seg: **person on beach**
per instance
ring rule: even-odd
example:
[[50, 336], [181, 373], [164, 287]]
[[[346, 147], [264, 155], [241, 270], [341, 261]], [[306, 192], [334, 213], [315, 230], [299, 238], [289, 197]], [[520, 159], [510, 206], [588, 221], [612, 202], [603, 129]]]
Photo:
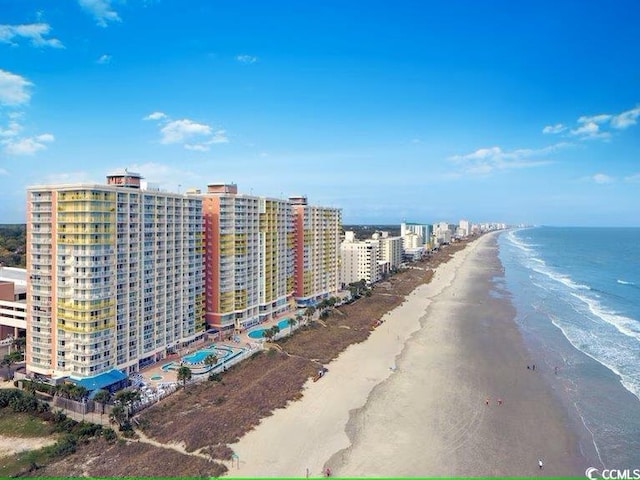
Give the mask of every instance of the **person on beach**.
[[497, 401], [498, 405], [502, 405], [503, 402], [501, 398], [498, 398]]
[[539, 469], [543, 469], [543, 463], [542, 459], [539, 459], [538, 461]]
[[534, 363], [532, 366], [532, 370], [535, 371], [535, 367], [536, 368]]
[[488, 405], [489, 405], [490, 401], [490, 400], [488, 396], [485, 400], [485, 404]]

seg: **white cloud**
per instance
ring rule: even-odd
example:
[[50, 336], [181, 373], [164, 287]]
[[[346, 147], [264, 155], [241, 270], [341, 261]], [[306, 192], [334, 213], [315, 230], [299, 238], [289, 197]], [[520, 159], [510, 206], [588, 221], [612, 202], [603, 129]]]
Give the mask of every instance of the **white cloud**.
[[570, 135], [577, 137], [581, 140], [600, 139], [608, 139], [612, 135], [608, 132], [600, 130], [600, 126], [594, 121], [587, 121], [579, 127], [570, 131]]
[[518, 149], [510, 151], [505, 151], [501, 148], [497, 146], [486, 148], [482, 148], [468, 154], [452, 156], [451, 160], [461, 166], [463, 173], [475, 175], [487, 174], [497, 170], [515, 169], [537, 167], [551, 163], [551, 161], [532, 158], [533, 157], [543, 157], [562, 148], [571, 145], [567, 143], [558, 143], [539, 149]]
[[165, 114], [162, 112], [154, 112], [150, 114], [143, 118], [143, 120], [161, 120], [167, 118], [166, 114]]
[[624, 129], [628, 127], [637, 123], [637, 119], [640, 115], [640, 106], [637, 106], [631, 109], [614, 116], [611, 121], [611, 127], [618, 129]]
[[22, 129], [22, 127], [17, 121], [10, 120], [6, 129], [0, 128], [0, 137], [14, 137], [18, 135]]
[[0, 175], [8, 175], [8, 171], [6, 169], [0, 168]]
[[40, 47], [65, 48], [64, 46], [57, 38], [46, 38], [49, 34], [51, 30], [50, 24], [42, 23], [35, 23], [33, 24], [11, 25], [4, 24], [0, 26], [0, 42], [6, 43], [15, 46], [19, 45], [14, 40], [21, 38], [29, 40], [33, 46]]
[[209, 150], [211, 144], [227, 143], [229, 141], [225, 130], [221, 129], [214, 131], [210, 125], [193, 121], [189, 119], [171, 120], [167, 115], [162, 112], [156, 111], [143, 118], [143, 120], [155, 120], [159, 122], [161, 138], [160, 141], [163, 144], [182, 144], [185, 149], [203, 152]]
[[258, 58], [255, 56], [245, 54], [241, 54], [236, 56], [236, 60], [244, 64], [253, 64], [253, 63], [257, 62]]
[[78, 0], [79, 5], [87, 12], [94, 16], [98, 25], [102, 27], [107, 27], [109, 22], [119, 22], [122, 20], [112, 6], [112, 0]]
[[108, 64], [111, 62], [112, 58], [112, 56], [108, 54], [102, 54], [96, 61], [96, 63], [101, 64]]
[[27, 103], [30, 99], [31, 94], [29, 88], [34, 85], [22, 76], [0, 69], [0, 105], [11, 105], [13, 106]]
[[600, 115], [586, 116], [582, 116], [578, 118], [577, 122], [583, 124], [591, 123], [600, 124], [606, 124], [612, 117], [612, 115], [606, 114], [598, 114]]
[[543, 133], [546, 134], [558, 134], [568, 129], [561, 123], [557, 123], [559, 124], [549, 126], [545, 126], [543, 129]]
[[591, 135], [599, 133], [599, 125], [594, 122], [586, 122], [581, 126], [575, 129], [571, 130], [571, 134], [579, 136], [582, 135]]
[[591, 178], [595, 183], [602, 184], [607, 184], [611, 183], [615, 180], [614, 179], [608, 175], [601, 173], [595, 173]]
[[640, 172], [624, 177], [624, 181], [626, 182], [633, 183], [640, 183]]
[[160, 130], [162, 135], [161, 142], [165, 144], [180, 143], [196, 138], [206, 137], [211, 135], [211, 128], [209, 125], [198, 123], [188, 119], [182, 119], [167, 122]]
[[46, 133], [31, 137], [25, 137], [18, 139], [12, 139], [4, 140], [1, 142], [3, 144], [5, 153], [9, 155], [32, 155], [39, 151], [47, 148], [46, 144], [54, 141], [54, 137], [51, 133]]

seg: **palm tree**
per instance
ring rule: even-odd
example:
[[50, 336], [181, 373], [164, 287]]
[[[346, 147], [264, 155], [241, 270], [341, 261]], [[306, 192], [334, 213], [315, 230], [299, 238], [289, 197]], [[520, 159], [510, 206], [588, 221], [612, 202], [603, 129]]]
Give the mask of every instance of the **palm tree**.
[[2, 364], [7, 366], [8, 372], [8, 378], [11, 379], [13, 378], [13, 373], [11, 367], [16, 363], [20, 362], [22, 359], [22, 353], [19, 351], [15, 351], [5, 355], [2, 361]]
[[70, 396], [75, 400], [81, 401], [89, 392], [88, 391], [84, 386], [80, 385], [73, 385], [70, 392]]
[[316, 310], [316, 309], [314, 306], [310, 306], [306, 308], [304, 312], [304, 316], [307, 318], [307, 322], [312, 318]]
[[274, 335], [274, 333], [272, 329], [265, 329], [263, 332], [263, 337], [267, 339], [267, 341], [271, 341]]
[[275, 325], [271, 327], [271, 331], [273, 332], [273, 337], [277, 336], [277, 335], [280, 331], [280, 327], [277, 325]]
[[22, 352], [23, 351], [26, 344], [26, 338], [24, 337], [15, 337], [13, 340], [13, 344], [12, 344], [18, 352]]
[[290, 328], [290, 334], [292, 334], [293, 326], [295, 326], [297, 324], [297, 320], [292, 318], [288, 318], [287, 321], [287, 323]]
[[183, 382], [183, 388], [186, 388], [186, 382], [191, 379], [192, 375], [191, 369], [186, 366], [182, 366], [178, 369], [177, 374], [177, 380]]
[[127, 413], [123, 405], [118, 404], [113, 407], [109, 416], [110, 421], [117, 423], [120, 427], [126, 422], [127, 418]]
[[110, 400], [111, 396], [110, 392], [106, 390], [102, 389], [96, 391], [93, 398], [94, 401], [101, 404], [102, 408], [101, 409], [101, 420], [104, 413], [105, 409], [105, 404]]
[[205, 357], [204, 362], [209, 368], [210, 371], [217, 363], [218, 361], [218, 356], [214, 354], [210, 354]]
[[64, 382], [66, 383], [57, 384], [55, 388], [56, 392], [57, 395], [64, 398], [70, 398], [74, 387], [74, 385], [70, 383]]
[[128, 388], [116, 392], [115, 396], [115, 400], [118, 404], [122, 405], [125, 410], [126, 415], [127, 419], [130, 412], [131, 407], [133, 403], [139, 400], [141, 396], [139, 391], [132, 389]]

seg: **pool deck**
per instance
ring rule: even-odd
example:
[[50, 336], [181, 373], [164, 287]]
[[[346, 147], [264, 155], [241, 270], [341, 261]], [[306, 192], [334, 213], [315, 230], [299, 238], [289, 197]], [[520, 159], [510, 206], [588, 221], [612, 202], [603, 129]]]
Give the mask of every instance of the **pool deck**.
[[[165, 371], [161, 368], [168, 363], [175, 362], [179, 363], [182, 357], [198, 350], [201, 350], [211, 346], [220, 347], [225, 347], [235, 349], [256, 349], [260, 347], [264, 340], [260, 339], [255, 339], [248, 336], [248, 332], [253, 329], [258, 328], [268, 329], [277, 324], [285, 318], [295, 318], [295, 315], [289, 313], [280, 317], [268, 321], [250, 328], [239, 335], [239, 342], [227, 341], [218, 341], [206, 340], [193, 343], [189, 347], [179, 350], [178, 353], [171, 355], [161, 360], [156, 363], [144, 368], [139, 372], [143, 379], [144, 383], [152, 387], [160, 384], [169, 383], [177, 383], [177, 371], [172, 369]], [[289, 334], [290, 327], [286, 327], [280, 331]], [[161, 379], [152, 379], [151, 377], [160, 375]], [[295, 325], [294, 330], [299, 326], [301, 325]]]

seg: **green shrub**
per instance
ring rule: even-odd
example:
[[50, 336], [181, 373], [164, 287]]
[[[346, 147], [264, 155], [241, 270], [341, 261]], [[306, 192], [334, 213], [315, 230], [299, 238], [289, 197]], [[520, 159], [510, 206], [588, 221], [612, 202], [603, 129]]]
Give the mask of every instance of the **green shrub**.
[[110, 443], [113, 442], [117, 439], [117, 435], [115, 431], [111, 428], [103, 428], [102, 431], [102, 435], [105, 440]]

